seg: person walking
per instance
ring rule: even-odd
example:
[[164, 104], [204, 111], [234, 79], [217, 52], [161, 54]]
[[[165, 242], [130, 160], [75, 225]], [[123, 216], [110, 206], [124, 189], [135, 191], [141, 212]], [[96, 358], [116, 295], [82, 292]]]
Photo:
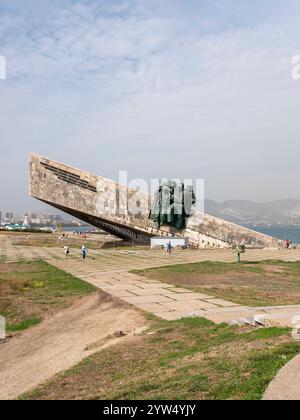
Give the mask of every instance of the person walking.
[[172, 253], [172, 244], [170, 240], [167, 245], [167, 252], [170, 256]]
[[68, 259], [70, 252], [70, 247], [66, 245], [65, 247], [64, 245], [64, 251], [66, 259]]
[[85, 260], [87, 256], [87, 249], [85, 245], [83, 245], [82, 248], [82, 254], [83, 260]]

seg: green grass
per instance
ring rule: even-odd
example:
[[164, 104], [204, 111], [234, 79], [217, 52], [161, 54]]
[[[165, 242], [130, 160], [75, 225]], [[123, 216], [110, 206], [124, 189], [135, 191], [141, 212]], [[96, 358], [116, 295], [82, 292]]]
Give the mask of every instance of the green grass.
[[38, 323], [47, 315], [51, 315], [59, 310], [70, 306], [75, 300], [95, 291], [95, 287], [79, 279], [52, 266], [41, 260], [28, 262], [22, 261], [15, 263], [0, 263], [0, 314], [6, 317], [7, 327], [8, 331], [15, 332], [25, 330]]
[[[234, 263], [229, 263], [214, 261], [202, 261], [204, 262], [199, 262], [183, 264], [178, 264], [172, 265], [165, 267], [169, 272], [180, 273], [190, 273], [201, 272], [201, 274], [213, 274], [236, 273], [240, 273], [245, 271], [249, 272], [262, 273], [261, 262], [247, 262], [245, 261], [240, 264]], [[157, 270], [161, 270], [163, 268], [153, 268], [142, 270], [131, 270], [136, 273], [147, 272], [153, 272]]]
[[34, 317], [33, 318], [27, 319], [17, 324], [8, 324], [6, 329], [7, 329], [8, 332], [18, 332], [23, 331], [32, 327], [40, 323], [42, 318]]
[[271, 350], [255, 352], [253, 351], [249, 356], [245, 364], [245, 369], [248, 374], [247, 380], [244, 380], [241, 374], [241, 367], [236, 363], [227, 363], [221, 358], [215, 362], [215, 367], [221, 376], [225, 376], [228, 378], [226, 383], [221, 383], [216, 385], [210, 390], [210, 398], [220, 400], [231, 399], [233, 395], [240, 395], [241, 399], [248, 400], [260, 400], [268, 385], [273, 379], [278, 371], [289, 361], [299, 353], [300, 349], [299, 343], [286, 343]]
[[176, 321], [153, 321], [149, 331], [133, 339], [131, 344], [126, 343], [108, 348], [85, 359], [71, 369], [59, 375], [33, 391], [21, 397], [23, 399], [155, 399], [221, 399], [257, 400], [261, 398], [266, 388], [281, 367], [300, 352], [300, 343], [292, 341], [289, 329], [280, 328], [260, 329], [255, 330], [227, 325], [216, 325], [209, 321], [199, 318], [188, 318]]
[[246, 306], [269, 306], [292, 305], [300, 304], [300, 262], [291, 262], [271, 260], [267, 261], [253, 262], [244, 261], [240, 264], [235, 263], [215, 262], [210, 261], [141, 270], [133, 270], [134, 273], [153, 279], [158, 280], [196, 291], [201, 292]]

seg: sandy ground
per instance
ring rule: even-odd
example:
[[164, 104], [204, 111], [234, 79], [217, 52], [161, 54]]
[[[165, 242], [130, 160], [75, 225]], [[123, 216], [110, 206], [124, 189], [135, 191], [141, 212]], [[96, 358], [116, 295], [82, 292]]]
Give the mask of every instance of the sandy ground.
[[[128, 340], [135, 334], [145, 329], [146, 322], [141, 313], [102, 293], [97, 293], [80, 300], [70, 308], [57, 314], [39, 325], [15, 336], [6, 342], [0, 345], [0, 400], [13, 399], [37, 386], [54, 375], [69, 368], [96, 351], [121, 340]], [[118, 330], [122, 330], [128, 333], [124, 338], [108, 337]]]

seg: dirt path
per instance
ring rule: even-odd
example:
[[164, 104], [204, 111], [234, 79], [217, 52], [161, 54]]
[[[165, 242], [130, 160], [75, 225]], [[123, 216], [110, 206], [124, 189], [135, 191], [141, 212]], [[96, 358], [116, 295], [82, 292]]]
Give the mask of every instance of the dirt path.
[[[140, 313], [131, 309], [120, 302], [102, 293], [98, 293], [81, 300], [74, 306], [57, 314], [50, 319], [31, 329], [12, 338], [6, 343], [0, 345], [0, 400], [13, 399], [25, 392], [30, 390], [59, 372], [64, 371], [109, 343], [130, 338], [133, 333], [141, 331], [145, 327], [146, 322]], [[118, 339], [105, 339], [118, 330], [125, 331], [129, 333], [126, 337]]]

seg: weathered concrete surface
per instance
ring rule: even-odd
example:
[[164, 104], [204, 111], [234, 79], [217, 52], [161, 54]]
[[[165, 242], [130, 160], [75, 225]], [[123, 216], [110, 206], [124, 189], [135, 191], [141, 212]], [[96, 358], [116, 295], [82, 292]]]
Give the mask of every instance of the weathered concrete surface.
[[[189, 219], [186, 230], [177, 232], [174, 228], [164, 227], [158, 229], [152, 221], [148, 219], [149, 211], [151, 207], [151, 196], [140, 191], [133, 190], [112, 181], [37, 155], [33, 154], [30, 157], [30, 195], [72, 215], [117, 236], [142, 242], [149, 241], [150, 236], [169, 236], [173, 235], [189, 237], [191, 245], [201, 248], [211, 247], [220, 248], [228, 247], [232, 244], [245, 244], [250, 247], [279, 247], [282, 243], [270, 237], [196, 211]], [[133, 210], [124, 213], [124, 209]], [[110, 213], [113, 207], [114, 213]]]
[[263, 400], [281, 400], [288, 400], [286, 401], [295, 400], [300, 400], [300, 354], [291, 361], [281, 369], [273, 381], [272, 381], [264, 395]]

